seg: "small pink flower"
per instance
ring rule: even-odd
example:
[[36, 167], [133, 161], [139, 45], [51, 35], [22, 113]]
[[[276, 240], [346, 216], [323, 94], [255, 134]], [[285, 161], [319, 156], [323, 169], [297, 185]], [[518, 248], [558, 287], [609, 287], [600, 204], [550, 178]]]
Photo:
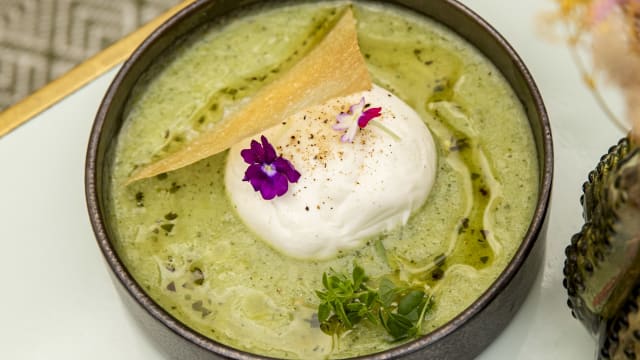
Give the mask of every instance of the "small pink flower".
[[337, 122], [333, 127], [334, 130], [341, 131], [345, 131], [341, 138], [341, 142], [353, 142], [359, 128], [365, 128], [369, 123], [373, 119], [381, 116], [381, 107], [371, 108], [364, 110], [365, 106], [365, 99], [363, 96], [359, 103], [352, 105], [347, 113], [341, 112], [336, 118]]
[[358, 119], [358, 125], [361, 129], [362, 128], [366, 127], [371, 120], [377, 117], [381, 116], [381, 107], [376, 107], [378, 108], [370, 108], [364, 111], [360, 117]]

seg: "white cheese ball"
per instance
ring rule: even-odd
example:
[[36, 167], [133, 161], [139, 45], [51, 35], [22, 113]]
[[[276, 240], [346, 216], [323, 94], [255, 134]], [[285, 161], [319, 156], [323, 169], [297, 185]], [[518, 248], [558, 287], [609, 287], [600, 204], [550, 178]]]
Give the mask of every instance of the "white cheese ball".
[[[339, 252], [359, 247], [368, 237], [405, 224], [413, 211], [421, 207], [427, 198], [435, 179], [437, 157], [433, 139], [426, 125], [415, 111], [397, 97], [382, 88], [374, 86], [372, 90], [338, 98], [298, 113], [263, 133], [279, 154], [291, 162], [301, 175], [297, 183], [290, 183], [288, 193], [270, 200], [264, 200], [243, 177], [248, 166], [240, 155], [242, 149], [248, 148], [252, 139], [247, 139], [231, 148], [227, 162], [225, 178], [226, 189], [239, 215], [249, 228], [274, 248], [289, 256], [302, 259], [325, 259], [334, 256]], [[382, 107], [381, 116], [374, 119], [397, 136], [390, 135], [372, 123], [357, 132], [353, 142], [341, 142], [344, 131], [337, 131], [332, 128], [339, 113], [348, 111], [350, 106], [359, 102], [362, 96], [370, 107]], [[260, 134], [252, 138], [260, 143]]]

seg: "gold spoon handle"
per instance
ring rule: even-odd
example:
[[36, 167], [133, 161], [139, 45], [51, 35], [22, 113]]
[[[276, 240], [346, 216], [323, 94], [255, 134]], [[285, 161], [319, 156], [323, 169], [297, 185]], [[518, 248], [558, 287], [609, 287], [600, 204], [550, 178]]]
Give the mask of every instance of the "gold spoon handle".
[[15, 104], [0, 113], [0, 138], [81, 87], [125, 60], [142, 41], [154, 30], [176, 13], [195, 0], [185, 0], [180, 3], [102, 51], [78, 65], [65, 74], [49, 83]]

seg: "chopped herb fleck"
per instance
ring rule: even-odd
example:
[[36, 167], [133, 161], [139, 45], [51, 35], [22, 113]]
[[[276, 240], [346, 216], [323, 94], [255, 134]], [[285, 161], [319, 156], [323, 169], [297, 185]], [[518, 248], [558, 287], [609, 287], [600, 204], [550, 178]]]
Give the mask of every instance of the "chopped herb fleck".
[[469, 139], [465, 138], [460, 138], [462, 139], [454, 139], [451, 146], [450, 145], [449, 150], [453, 152], [456, 151], [461, 151], [465, 149], [470, 148]]
[[177, 184], [176, 182], [173, 182], [170, 187], [169, 192], [173, 194], [174, 193], [175, 193], [179, 190], [180, 190], [182, 186]]
[[192, 304], [192, 308], [193, 310], [201, 313], [203, 318], [212, 313], [211, 312], [211, 311], [203, 306], [203, 303], [200, 299]]
[[170, 233], [174, 227], [174, 224], [168, 223], [164, 224], [163, 223], [160, 227], [168, 233]]
[[204, 282], [205, 277], [201, 269], [197, 267], [195, 267], [191, 269], [191, 273], [193, 281], [196, 285], [202, 285]]
[[167, 263], [165, 266], [165, 267], [168, 271], [173, 272], [175, 271], [175, 265], [172, 263]]
[[222, 90], [222, 92], [230, 95], [233, 96], [237, 94], [238, 90], [234, 88], [226, 88]]
[[175, 220], [178, 216], [177, 214], [173, 212], [170, 212], [164, 215], [165, 219], [171, 221], [171, 220]]
[[444, 271], [440, 268], [435, 268], [431, 273], [431, 278], [436, 281], [442, 279], [444, 276]]
[[463, 218], [460, 225], [458, 229], [458, 233], [460, 234], [465, 232], [469, 227], [469, 218]]

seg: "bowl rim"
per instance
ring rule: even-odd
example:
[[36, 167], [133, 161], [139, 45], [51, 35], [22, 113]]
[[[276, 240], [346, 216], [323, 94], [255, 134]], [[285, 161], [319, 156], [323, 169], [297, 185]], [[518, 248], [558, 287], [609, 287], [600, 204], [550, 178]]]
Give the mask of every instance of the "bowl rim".
[[[122, 65], [108, 89], [98, 109], [89, 139], [85, 163], [85, 198], [91, 224], [99, 247], [106, 261], [113, 273], [129, 294], [145, 311], [175, 334], [208, 352], [235, 359], [277, 359], [272, 357], [254, 354], [234, 348], [202, 335], [171, 315], [152, 299], [134, 279], [111, 244], [103, 217], [98, 194], [102, 190], [97, 188], [99, 144], [102, 140], [102, 132], [110, 106], [125, 78], [134, 65], [147, 52], [148, 48], [178, 23], [207, 6], [209, 1], [194, 1], [173, 16], [151, 33]], [[539, 190], [537, 202], [529, 227], [513, 257], [497, 278], [493, 282], [472, 304], [446, 323], [430, 333], [391, 349], [371, 354], [356, 357], [352, 359], [382, 360], [409, 355], [450, 335], [462, 325], [477, 315], [493, 301], [510, 283], [538, 241], [543, 241], [539, 236], [542, 232], [550, 203], [553, 174], [553, 148], [550, 123], [542, 98], [532, 76], [523, 61], [501, 34], [480, 16], [457, 0], [441, 0], [471, 21], [483, 28], [504, 51], [524, 78], [527, 90], [530, 94], [536, 107], [537, 117], [541, 130], [543, 157], [539, 158]], [[448, 26], [444, 25], [466, 41], [470, 42]], [[396, 1], [397, 6], [407, 6]]]

